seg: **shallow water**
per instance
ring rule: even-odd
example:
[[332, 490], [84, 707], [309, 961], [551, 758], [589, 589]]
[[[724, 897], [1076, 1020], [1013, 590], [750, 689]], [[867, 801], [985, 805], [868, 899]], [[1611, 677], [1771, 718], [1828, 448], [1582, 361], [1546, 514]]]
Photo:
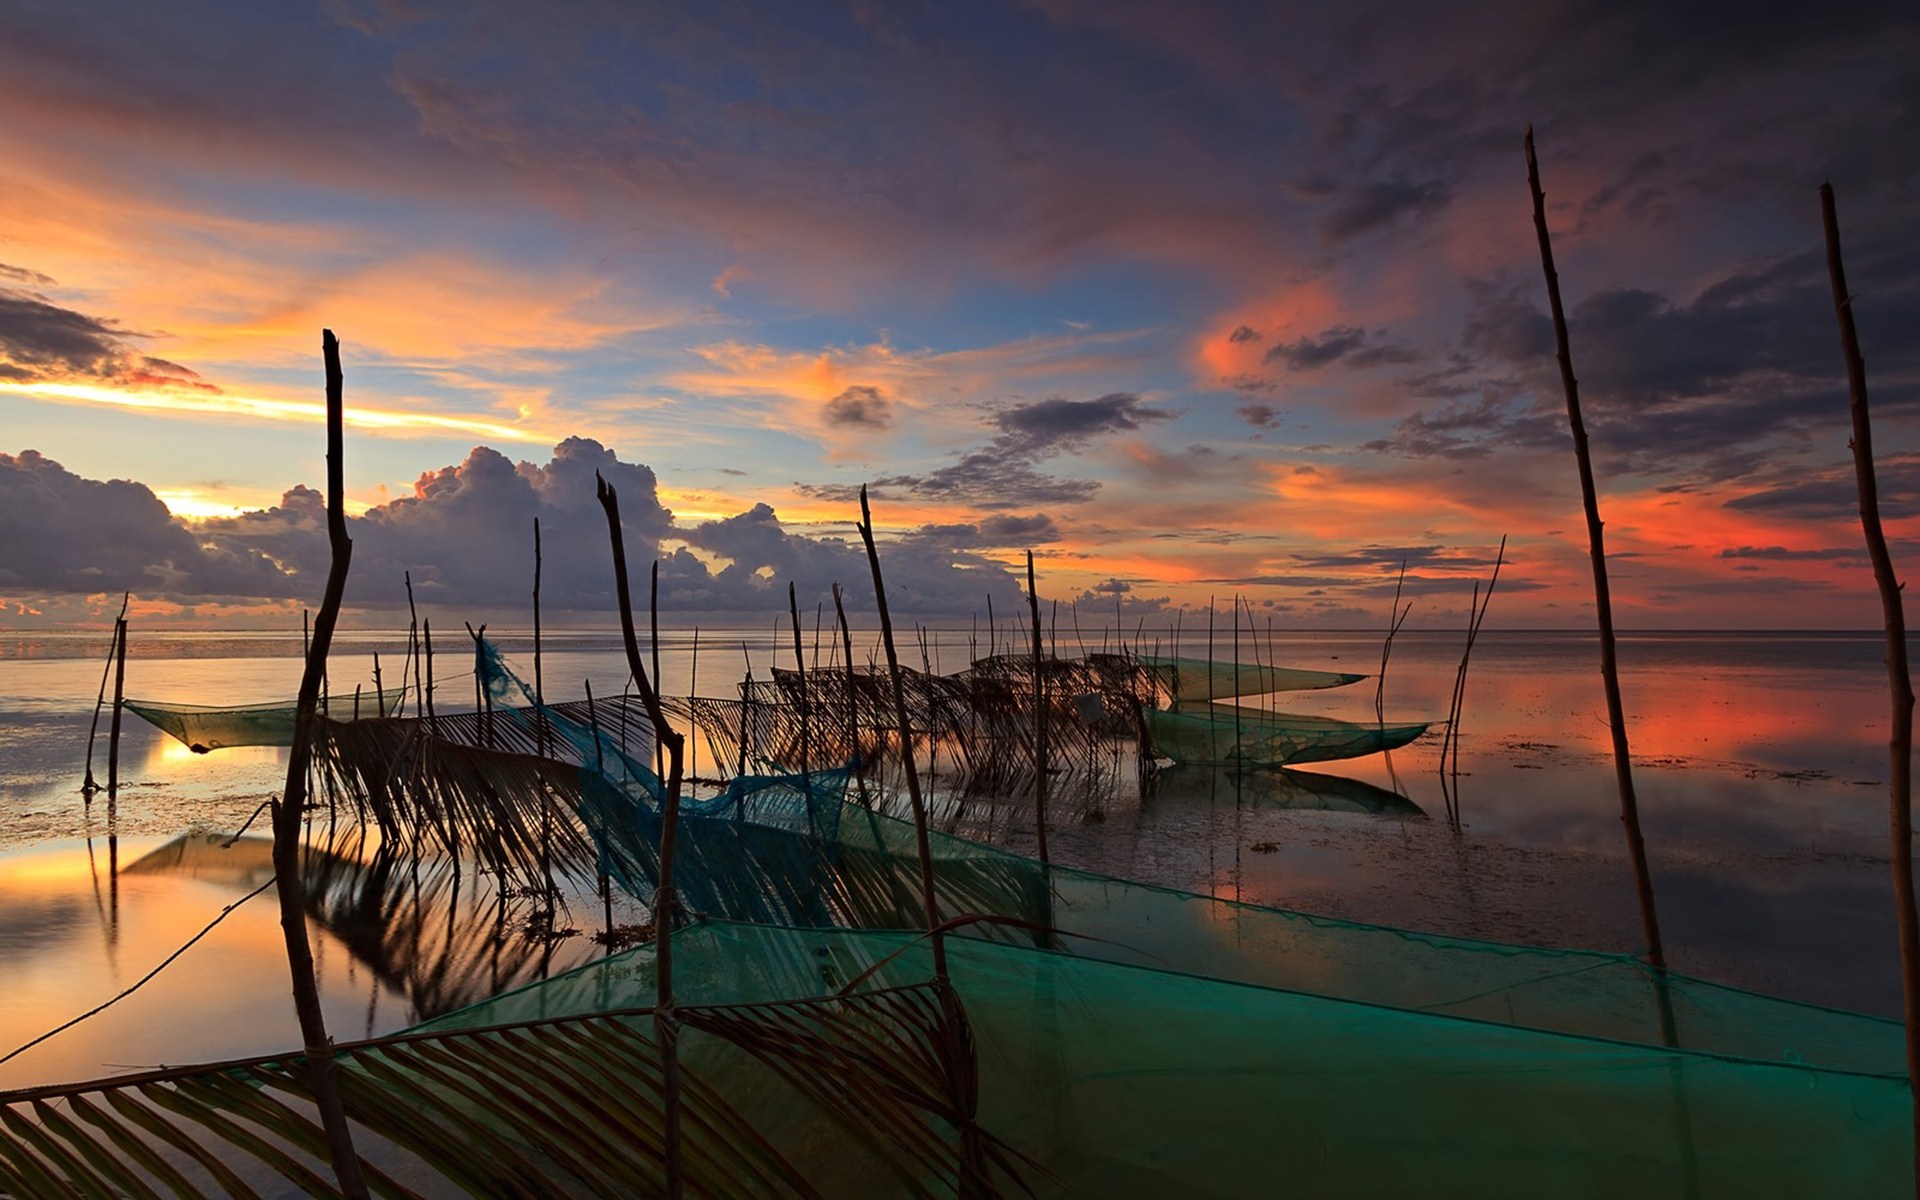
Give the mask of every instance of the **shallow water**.
[[[1143, 795], [1128, 771], [1091, 796], [1061, 785], [1048, 833], [1055, 861], [1203, 893], [1356, 919], [1513, 942], [1636, 951], [1641, 933], [1627, 871], [1593, 638], [1582, 634], [1485, 633], [1475, 648], [1461, 733], [1458, 834], [1445, 821], [1437, 732], [1392, 755], [1314, 767], [1356, 783], [1309, 786], [1211, 771], [1167, 770]], [[1795, 998], [1891, 1014], [1899, 1003], [1886, 849], [1886, 688], [1878, 635], [1660, 634], [1623, 638], [1621, 654], [1638, 786], [1670, 960], [1677, 969]], [[81, 634], [0, 637], [0, 1020], [0, 1054], [131, 985], [269, 875], [256, 842], [224, 851], [187, 831], [233, 832], [284, 784], [285, 752], [265, 747], [198, 756], [126, 713], [115, 802], [80, 796], [105, 638]], [[525, 903], [500, 908], [490, 880], [467, 871], [457, 894], [435, 875], [369, 922], [350, 913], [311, 923], [331, 1027], [342, 1038], [387, 1031], [600, 952], [586, 935], [602, 923], [597, 900], [576, 895], [558, 919], [584, 932], [554, 941], [525, 935]], [[297, 1043], [274, 907], [266, 896], [242, 906], [129, 1000], [0, 1066], [0, 1087], [109, 1074], [123, 1067], [270, 1052]], [[134, 630], [127, 669], [128, 696], [218, 704], [285, 700], [298, 685], [300, 636], [146, 634]], [[669, 631], [661, 651], [664, 691], [727, 695], [749, 658], [759, 678], [792, 651], [770, 628], [703, 632], [697, 661], [690, 631]], [[1458, 634], [1401, 634], [1386, 679], [1388, 721], [1444, 718], [1461, 649]], [[598, 634], [547, 635], [543, 671], [549, 698], [618, 694], [627, 674], [614, 637]], [[1242, 660], [1360, 671], [1378, 669], [1380, 638], [1364, 634], [1263, 634]], [[403, 633], [347, 633], [336, 645], [329, 693], [337, 706], [372, 686], [375, 650], [390, 688], [401, 674]], [[1034, 839], [1025, 803], [987, 796], [939, 808], [944, 825], [1030, 853]], [[436, 703], [444, 710], [472, 706], [470, 642], [435, 655]], [[1374, 688], [1289, 695], [1289, 709], [1373, 720]], [[966, 629], [931, 635], [927, 657], [952, 671], [987, 644]], [[528, 640], [508, 635], [503, 647], [530, 671]], [[1146, 632], [1141, 648], [1172, 652], [1168, 632]], [[91, 769], [106, 779], [105, 718]], [[1383, 789], [1411, 801], [1374, 814]], [[643, 920], [638, 906], [622, 901], [615, 922]], [[1188, 636], [1180, 652], [1204, 655], [1204, 640]], [[385, 901], [407, 892], [385, 880]]]

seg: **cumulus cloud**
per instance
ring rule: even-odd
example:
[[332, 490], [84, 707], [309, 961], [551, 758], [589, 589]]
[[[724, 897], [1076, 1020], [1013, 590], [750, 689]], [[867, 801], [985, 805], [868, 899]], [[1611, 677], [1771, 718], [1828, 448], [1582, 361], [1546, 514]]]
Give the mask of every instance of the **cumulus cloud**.
[[145, 485], [127, 480], [99, 481], [82, 478], [34, 450], [0, 455], [0, 584], [12, 591], [31, 590], [58, 593], [133, 592], [202, 598], [245, 596], [277, 600], [291, 595], [289, 577], [265, 555], [247, 547], [200, 539], [170, 516], [164, 503]]
[[[569, 438], [542, 464], [512, 461], [488, 447], [475, 447], [462, 462], [421, 474], [412, 493], [347, 520], [355, 547], [346, 603], [364, 609], [404, 610], [408, 577], [418, 604], [483, 620], [503, 609], [517, 617], [531, 607], [533, 520], [541, 524], [543, 605], [549, 613], [611, 613], [615, 599], [605, 522], [593, 485], [596, 471], [617, 490], [630, 564], [636, 569], [660, 559], [662, 608], [680, 611], [765, 612], [783, 607], [787, 581], [817, 600], [841, 582], [854, 603], [866, 603], [868, 564], [857, 540], [795, 533], [764, 503], [736, 515], [682, 529], [659, 500], [654, 472], [587, 438]], [[0, 583], [10, 594], [132, 591], [149, 600], [283, 601], [318, 597], [330, 560], [323, 495], [296, 484], [271, 508], [189, 524], [178, 520], [143, 483], [86, 480], [34, 451], [0, 456]], [[1019, 594], [1016, 581], [980, 550], [1053, 540], [1058, 536], [1049, 517], [993, 517], [968, 525], [929, 527], [890, 541], [884, 553], [889, 587], [903, 613], [965, 613], [994, 596], [1009, 603]]]

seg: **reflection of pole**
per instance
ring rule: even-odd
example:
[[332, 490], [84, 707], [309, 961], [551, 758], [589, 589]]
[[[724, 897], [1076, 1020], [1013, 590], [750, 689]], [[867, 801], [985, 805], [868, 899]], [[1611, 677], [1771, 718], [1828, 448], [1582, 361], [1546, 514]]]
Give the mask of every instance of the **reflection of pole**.
[[118, 928], [117, 814], [114, 799], [110, 792], [109, 798], [108, 833], [109, 867], [109, 895], [108, 940], [110, 950], [117, 948]]
[[116, 620], [116, 634], [114, 698], [110, 722], [108, 769], [108, 832], [110, 879], [110, 944], [117, 945], [118, 924], [117, 835], [117, 810], [118, 756], [124, 693], [124, 678], [128, 624], [124, 616]]

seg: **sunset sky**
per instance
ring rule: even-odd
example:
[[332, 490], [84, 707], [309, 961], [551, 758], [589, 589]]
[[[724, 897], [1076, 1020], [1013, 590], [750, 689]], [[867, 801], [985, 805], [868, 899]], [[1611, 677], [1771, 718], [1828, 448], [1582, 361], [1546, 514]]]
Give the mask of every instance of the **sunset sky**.
[[0, 10], [0, 628], [90, 623], [128, 590], [153, 622], [282, 623], [319, 599], [325, 567], [320, 329], [339, 333], [347, 366], [347, 487], [356, 547], [349, 601], [371, 620], [404, 604], [404, 570], [424, 599], [503, 626], [522, 619], [540, 517], [550, 606], [595, 621], [611, 602], [594, 470], [619, 486], [635, 558], [659, 557], [668, 611], [772, 616], [793, 580], [809, 610], [839, 580], [864, 604], [855, 492], [870, 483], [896, 604], [933, 619], [1017, 604], [1031, 547], [1045, 597], [1139, 616], [1236, 596], [1288, 627], [1381, 625], [1403, 560], [1416, 626], [1453, 626], [1509, 536], [1490, 626], [1591, 627], [1586, 537], [1526, 190], [1521, 133], [1535, 125], [1613, 559], [1616, 618], [1627, 628], [1875, 627], [1879, 615], [1854, 505], [1845, 388], [1821, 243], [1817, 185], [1835, 183], [1874, 400], [1883, 499], [1903, 569], [1920, 543], [1920, 17], [1911, 3], [1152, 4], [1112, 0], [692, 4], [194, 0], [94, 5], [29, 0]]

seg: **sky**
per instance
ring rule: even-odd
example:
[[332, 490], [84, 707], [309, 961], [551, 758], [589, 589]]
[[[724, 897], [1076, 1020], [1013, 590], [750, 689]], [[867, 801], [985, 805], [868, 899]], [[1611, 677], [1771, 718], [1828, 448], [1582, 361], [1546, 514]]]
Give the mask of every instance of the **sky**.
[[124, 590], [153, 624], [282, 625], [319, 599], [325, 575], [322, 327], [344, 345], [353, 613], [376, 622], [419, 600], [502, 625], [526, 623], [537, 517], [549, 618], [603, 622], [613, 598], [595, 471], [618, 488], [635, 570], [658, 557], [663, 612], [753, 619], [828, 601], [835, 581], [863, 611], [871, 590], [854, 520], [868, 484], [893, 606], [929, 621], [1016, 610], [1032, 550], [1042, 602], [1154, 621], [1235, 605], [1284, 628], [1383, 626], [1397, 586], [1415, 604], [1408, 628], [1458, 626], [1507, 541], [1489, 628], [1593, 626], [1586, 528], [1527, 191], [1521, 135], [1534, 126], [1607, 534], [1616, 622], [1630, 628], [1877, 628], [1880, 611], [1857, 519], [1844, 374], [1822, 246], [1818, 184], [1834, 183], [1872, 394], [1881, 492], [1898, 566], [1920, 547], [1920, 16], [1909, 2], [1841, 5], [1540, 0], [1508, 4], [1135, 3], [1122, 0], [529, 5], [495, 0], [185, 0], [165, 5], [17, 1], [0, 10], [0, 629], [90, 625], [113, 616]]

